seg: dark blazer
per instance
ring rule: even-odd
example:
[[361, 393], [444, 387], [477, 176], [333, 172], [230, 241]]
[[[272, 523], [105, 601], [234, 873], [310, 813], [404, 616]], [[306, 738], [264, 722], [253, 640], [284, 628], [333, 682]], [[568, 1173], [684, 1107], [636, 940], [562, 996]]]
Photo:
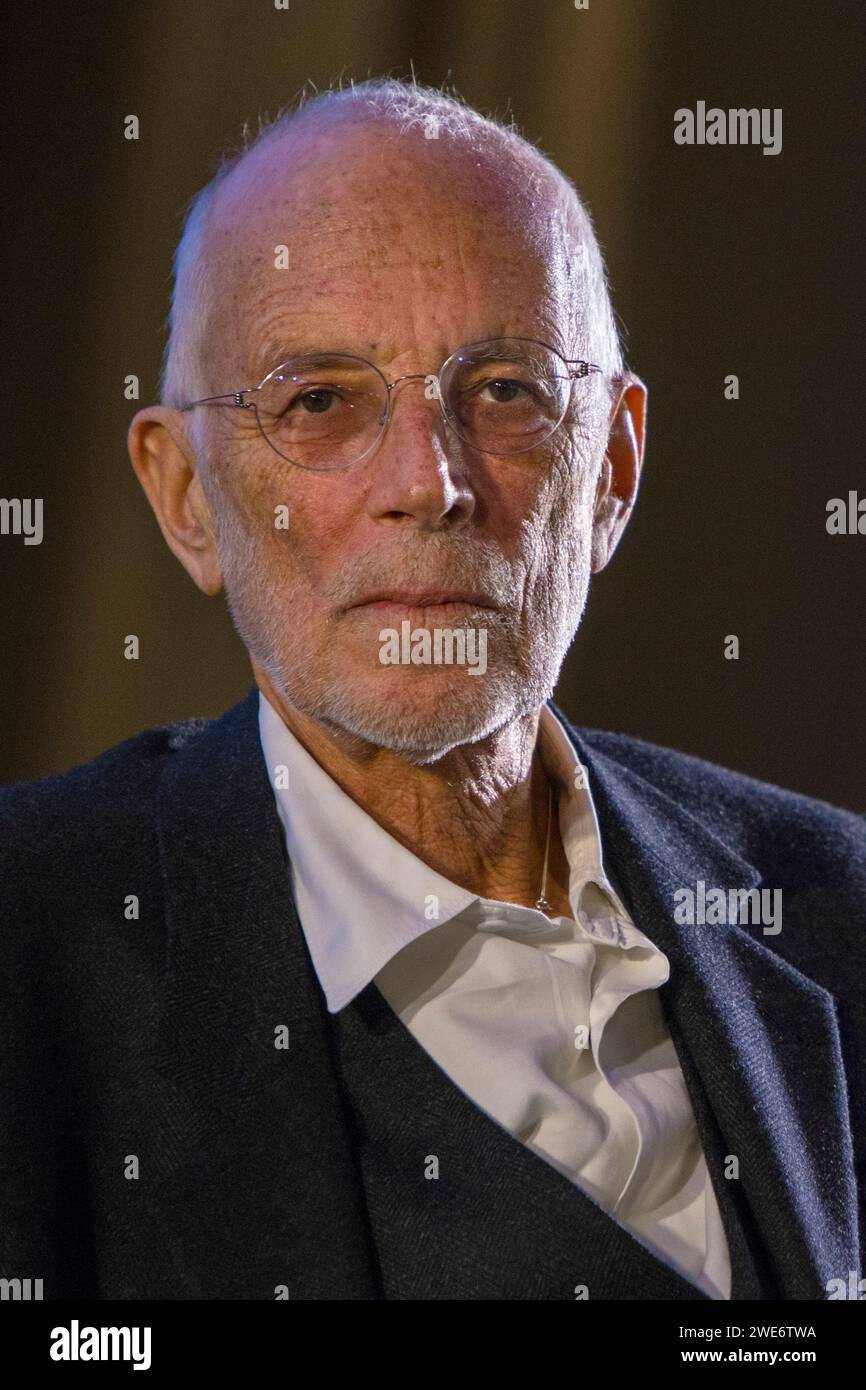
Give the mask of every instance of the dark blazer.
[[[584, 1256], [606, 1296], [659, 1296], [643, 1246], [605, 1246], [610, 1219], [545, 1164], [478, 1111], [429, 1061], [401, 1024], [391, 1029], [424, 1084], [441, 1088], [441, 1114], [456, 1116], [469, 1172], [487, 1142], [498, 1147], [480, 1192], [463, 1182], [460, 1268], [398, 1293], [375, 1258], [355, 1114], [343, 1091], [338, 1046], [297, 918], [282, 833], [259, 744], [256, 690], [225, 715], [147, 730], [72, 772], [0, 790], [3, 902], [0, 1082], [0, 1278], [43, 1278], [46, 1297], [272, 1298], [278, 1283], [305, 1298], [448, 1297], [453, 1287], [492, 1297], [546, 1296], [534, 1273], [485, 1284], [485, 1236], [520, 1246], [505, 1219], [512, 1181], [541, 1212], [572, 1201], [566, 1280], [581, 1229], [591, 1233]], [[862, 1271], [866, 1181], [866, 823], [863, 818], [630, 737], [566, 727], [592, 779], [606, 858], [637, 925], [669, 955], [672, 976], [660, 995], [693, 1098], [701, 1094], [700, 1127], [707, 1149], [710, 1122], [718, 1131], [711, 1158], [714, 1183], [728, 1154], [738, 1158], [737, 1198], [753, 1223], [782, 1298], [824, 1299], [827, 1281]], [[678, 926], [673, 919], [674, 890], [701, 880], [709, 887], [782, 888], [783, 924], [779, 935], [764, 935], [761, 926]], [[627, 1265], [645, 1261], [644, 1294], [629, 1291]], [[291, 1030], [288, 1051], [273, 1045], [280, 1024]], [[139, 916], [124, 915], [134, 894]]]

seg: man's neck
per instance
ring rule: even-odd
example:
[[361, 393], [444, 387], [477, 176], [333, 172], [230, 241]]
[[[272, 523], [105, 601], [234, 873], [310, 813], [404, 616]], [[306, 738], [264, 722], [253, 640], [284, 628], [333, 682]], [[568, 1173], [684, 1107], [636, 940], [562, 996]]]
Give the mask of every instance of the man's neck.
[[[263, 671], [254, 668], [259, 688], [299, 742], [341, 789], [385, 830], [438, 873], [481, 897], [533, 907], [540, 894], [547, 836], [550, 781], [538, 751], [538, 712], [517, 719], [478, 742], [457, 746], [434, 763], [418, 767], [395, 752], [333, 730], [288, 705]], [[545, 895], [552, 915], [570, 915], [567, 891], [570, 871], [559, 832], [557, 790], [554, 785], [550, 818], [550, 844]]]

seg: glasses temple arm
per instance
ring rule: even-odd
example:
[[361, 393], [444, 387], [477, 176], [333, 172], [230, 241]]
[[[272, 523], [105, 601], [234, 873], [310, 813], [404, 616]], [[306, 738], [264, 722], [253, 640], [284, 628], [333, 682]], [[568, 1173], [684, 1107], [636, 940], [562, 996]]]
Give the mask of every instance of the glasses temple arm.
[[242, 390], [204, 398], [179, 406], [178, 410], [185, 411], [200, 405], [228, 403], [237, 408], [251, 408], [253, 403], [242, 400], [245, 395], [250, 394], [259, 388], [243, 388]]

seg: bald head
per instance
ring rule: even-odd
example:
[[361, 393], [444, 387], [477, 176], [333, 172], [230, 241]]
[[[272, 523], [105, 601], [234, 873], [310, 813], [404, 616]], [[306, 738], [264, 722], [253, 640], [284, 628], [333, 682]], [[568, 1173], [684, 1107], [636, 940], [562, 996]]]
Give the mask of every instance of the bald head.
[[279, 352], [341, 346], [384, 361], [418, 341], [418, 317], [442, 319], [442, 355], [422, 367], [432, 372], [457, 343], [504, 334], [539, 336], [528, 316], [549, 327], [546, 339], [569, 356], [590, 356], [613, 377], [623, 365], [601, 257], [588, 216], [570, 182], [525, 139], [440, 92], [385, 79], [323, 94], [280, 117], [244, 149], [228, 158], [193, 202], [175, 260], [175, 285], [161, 396], [167, 406], [254, 384], [279, 360]]

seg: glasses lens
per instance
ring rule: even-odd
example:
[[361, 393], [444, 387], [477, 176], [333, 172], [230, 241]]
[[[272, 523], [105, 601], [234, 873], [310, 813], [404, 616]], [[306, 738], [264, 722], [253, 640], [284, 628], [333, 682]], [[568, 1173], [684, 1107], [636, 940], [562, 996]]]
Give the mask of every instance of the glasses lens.
[[321, 471], [345, 467], [361, 458], [375, 443], [381, 432], [383, 418], [387, 409], [387, 388], [374, 368], [352, 356], [330, 355], [307, 357], [287, 362], [271, 375], [256, 396], [256, 406], [260, 428], [271, 446], [282, 456], [299, 467]]
[[455, 356], [443, 385], [443, 402], [455, 432], [482, 451], [498, 454], [520, 453], [532, 448], [550, 436], [563, 419], [569, 402], [571, 383], [565, 362], [556, 353], [542, 345], [520, 340], [506, 340], [471, 345]]

